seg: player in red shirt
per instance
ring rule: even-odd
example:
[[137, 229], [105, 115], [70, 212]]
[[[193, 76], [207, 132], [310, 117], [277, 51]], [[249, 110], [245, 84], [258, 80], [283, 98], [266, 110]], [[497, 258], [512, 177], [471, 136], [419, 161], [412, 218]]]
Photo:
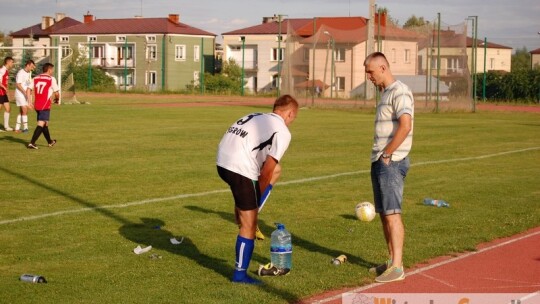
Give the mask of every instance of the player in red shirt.
[[59, 90], [56, 79], [53, 77], [54, 65], [50, 63], [43, 64], [43, 73], [35, 77], [28, 90], [34, 90], [34, 106], [33, 106], [37, 113], [37, 126], [33, 134], [31, 141], [27, 146], [28, 149], [38, 149], [35, 143], [42, 133], [47, 141], [50, 148], [56, 144], [56, 139], [51, 139], [48, 127], [50, 115], [50, 110], [53, 100], [53, 96], [55, 104], [59, 99]]
[[4, 118], [4, 127], [5, 131], [14, 131], [9, 125], [10, 110], [10, 106], [8, 96], [8, 87], [9, 71], [12, 67], [14, 63], [14, 59], [11, 57], [6, 57], [4, 60], [3, 65], [0, 69], [0, 109], [2, 105], [5, 107]]

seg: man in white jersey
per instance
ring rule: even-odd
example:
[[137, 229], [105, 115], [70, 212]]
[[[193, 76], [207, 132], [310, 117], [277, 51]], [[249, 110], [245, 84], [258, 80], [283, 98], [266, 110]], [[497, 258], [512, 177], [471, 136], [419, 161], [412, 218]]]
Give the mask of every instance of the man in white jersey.
[[37, 125], [34, 131], [31, 141], [27, 146], [28, 149], [38, 149], [36, 142], [42, 133], [47, 141], [49, 147], [53, 147], [56, 143], [56, 139], [51, 139], [48, 126], [49, 124], [51, 104], [53, 103], [57, 103], [59, 99], [59, 88], [56, 80], [53, 76], [54, 65], [50, 63], [45, 63], [43, 66], [43, 73], [35, 77], [31, 83], [31, 85], [28, 90], [34, 90], [34, 108], [37, 114]]
[[17, 117], [15, 128], [15, 132], [21, 132], [21, 123], [23, 127], [22, 132], [28, 132], [28, 108], [32, 106], [29, 101], [31, 96], [27, 90], [30, 86], [32, 81], [32, 76], [31, 74], [35, 67], [35, 64], [33, 60], [28, 60], [25, 64], [24, 68], [19, 71], [16, 76], [16, 86], [15, 95], [16, 103], [19, 108], [20, 113]]
[[8, 87], [9, 71], [12, 67], [14, 63], [14, 59], [8, 56], [4, 60], [3, 65], [0, 69], [0, 108], [4, 106], [5, 110], [4, 115], [4, 127], [5, 131], [13, 131], [13, 128], [9, 127], [10, 109], [10, 105], [8, 97]]
[[410, 166], [408, 155], [412, 145], [414, 106], [413, 96], [409, 87], [394, 78], [390, 70], [390, 66], [383, 53], [376, 52], [369, 55], [364, 62], [365, 70], [370, 81], [382, 91], [381, 99], [377, 106], [375, 121], [375, 134], [371, 157], [371, 175], [376, 211], [380, 214], [383, 230], [389, 253], [389, 259], [384, 263], [369, 270], [377, 273], [376, 282], [390, 282], [404, 279], [405, 275], [402, 262], [404, 238], [404, 227], [401, 216], [404, 180]]
[[241, 118], [228, 128], [219, 144], [217, 158], [217, 170], [220, 177], [230, 186], [235, 202], [235, 217], [239, 227], [239, 233], [236, 240], [236, 250], [235, 269], [232, 281], [238, 283], [257, 284], [261, 282], [250, 277], [246, 273], [253, 253], [255, 234], [257, 225], [258, 211], [272, 187], [272, 182], [276, 180], [280, 173], [280, 167], [279, 163], [290, 143], [291, 137], [288, 127], [295, 119], [298, 111], [298, 103], [294, 98], [288, 95], [283, 95], [275, 101], [272, 113], [252, 113]]

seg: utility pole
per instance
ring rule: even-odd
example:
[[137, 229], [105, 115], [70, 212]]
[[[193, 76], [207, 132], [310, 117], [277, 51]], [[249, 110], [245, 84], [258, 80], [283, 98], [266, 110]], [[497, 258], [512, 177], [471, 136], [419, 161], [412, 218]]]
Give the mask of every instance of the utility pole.
[[[366, 56], [374, 52], [374, 32], [375, 6], [376, 8], [375, 0], [369, 0], [369, 19], [367, 29], [366, 53]], [[365, 78], [365, 95], [367, 100], [371, 100], [374, 96], [374, 92], [375, 88], [372, 84], [368, 82], [367, 78]]]

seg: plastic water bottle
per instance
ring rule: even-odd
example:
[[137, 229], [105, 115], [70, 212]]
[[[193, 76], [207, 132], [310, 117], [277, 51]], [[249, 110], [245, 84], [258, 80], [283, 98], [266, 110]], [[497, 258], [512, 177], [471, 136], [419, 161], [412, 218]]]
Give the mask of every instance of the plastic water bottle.
[[22, 276], [21, 274], [20, 281], [22, 281], [32, 283], [47, 283], [46, 279], [42, 276], [29, 274], [23, 274]]
[[425, 198], [424, 201], [424, 205], [427, 205], [441, 207], [450, 207], [449, 203], [444, 200], [437, 200], [429, 198]]
[[271, 260], [272, 264], [278, 268], [284, 268], [291, 269], [292, 263], [292, 249], [291, 234], [285, 228], [284, 224], [277, 223], [277, 229], [271, 233], [271, 243], [270, 250]]

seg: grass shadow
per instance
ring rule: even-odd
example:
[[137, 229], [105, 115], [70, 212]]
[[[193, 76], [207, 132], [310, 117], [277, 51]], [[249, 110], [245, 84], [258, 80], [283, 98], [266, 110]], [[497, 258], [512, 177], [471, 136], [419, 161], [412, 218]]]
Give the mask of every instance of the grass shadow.
[[131, 241], [144, 247], [151, 245], [153, 249], [162, 250], [191, 259], [201, 266], [225, 277], [229, 278], [232, 271], [231, 267], [226, 262], [226, 260], [210, 256], [202, 252], [193, 241], [191, 238], [185, 236], [181, 244], [175, 245], [170, 242], [171, 238], [181, 239], [179, 236], [175, 236], [169, 231], [161, 228], [166, 225], [162, 220], [153, 218], [141, 218], [141, 223], [129, 223], [122, 226], [119, 231], [122, 236]]
[[[317, 252], [328, 256], [328, 260], [343, 254], [347, 255], [348, 261], [366, 268], [370, 268], [376, 265], [376, 264], [365, 260], [362, 258], [349, 252], [345, 252], [340, 250], [331, 249], [320, 245], [308, 239], [300, 237], [300, 236], [291, 232], [293, 240], [293, 247], [300, 247], [311, 252]], [[187, 209], [207, 214], [215, 214], [219, 216], [223, 219], [230, 222], [235, 223], [234, 214], [221, 211], [216, 211], [196, 206], [185, 206]], [[265, 235], [269, 236], [274, 229], [275, 231], [275, 226], [266, 224], [264, 221], [259, 220], [258, 223], [259, 228]], [[269, 258], [262, 257], [254, 255], [253, 260], [259, 261], [261, 264], [269, 262]]]
[[10, 136], [1, 137], [0, 140], [5, 141], [9, 141], [11, 142], [23, 144], [26, 147], [30, 140], [28, 139], [26, 140], [22, 138], [14, 137], [10, 135]]

